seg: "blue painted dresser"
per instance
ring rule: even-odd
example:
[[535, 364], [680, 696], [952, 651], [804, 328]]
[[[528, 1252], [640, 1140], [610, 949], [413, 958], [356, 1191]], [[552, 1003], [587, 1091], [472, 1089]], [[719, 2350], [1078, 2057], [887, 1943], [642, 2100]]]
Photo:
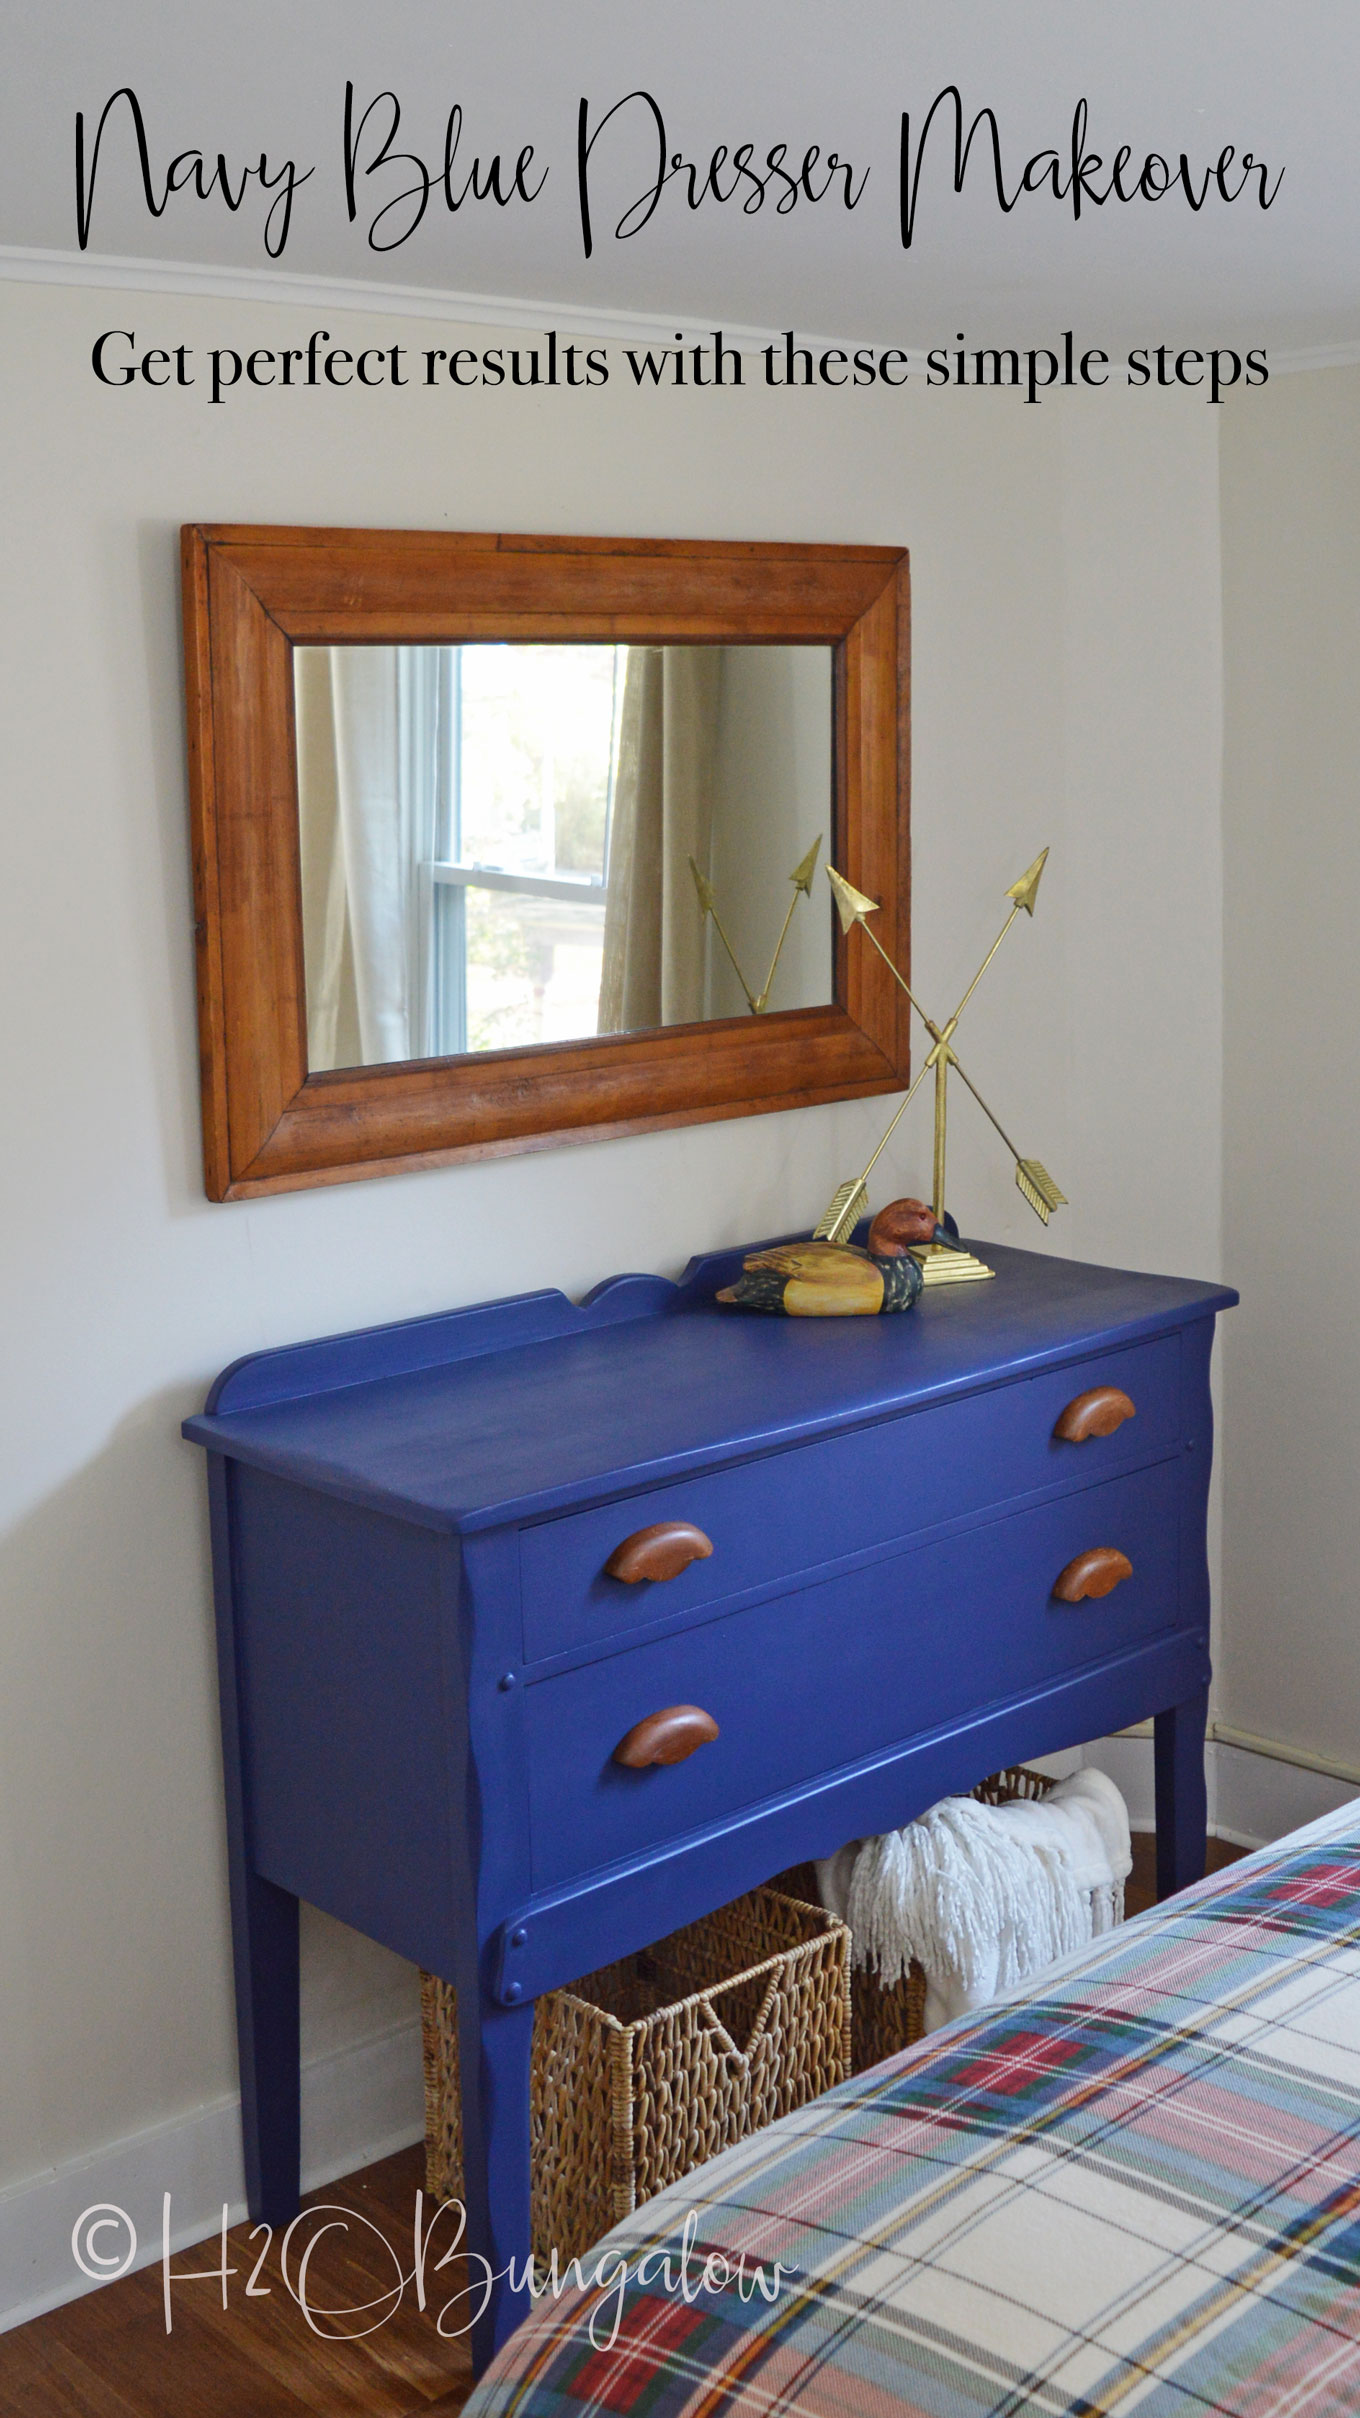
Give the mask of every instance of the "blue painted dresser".
[[[697, 1916], [782, 1868], [896, 1824], [995, 1768], [1155, 1715], [1159, 1885], [1165, 1893], [1202, 1870], [1209, 1601], [1205, 1535], [1211, 1448], [1209, 1365], [1216, 1313], [1238, 1298], [1230, 1290], [983, 1246], [996, 1281], [930, 1290], [911, 1315], [827, 1321], [750, 1316], [714, 1304], [740, 1253], [695, 1262], [682, 1282], [624, 1276], [576, 1306], [550, 1292], [250, 1357], [227, 1371], [185, 1433], [209, 1451], [247, 2174], [255, 2216], [286, 2222], [298, 2196], [297, 1900], [302, 1897], [453, 1982], [459, 1991], [469, 2243], [498, 2271], [525, 2258], [529, 2232], [528, 2074], [534, 1997]], [[652, 1712], [697, 1706], [717, 1730], [680, 1760], [625, 1768], [615, 1749]], [[630, 1582], [606, 1570], [623, 1541], [668, 1521], [699, 1532], [699, 1553], [673, 1576]], [[473, 2339], [479, 2365], [524, 2313], [527, 2298], [501, 2280]], [[1054, 1433], [1072, 1406], [1117, 1388], [1129, 1407], [1076, 1442]], [[1093, 1557], [1105, 1575], [1070, 1602], [1053, 1590]]]

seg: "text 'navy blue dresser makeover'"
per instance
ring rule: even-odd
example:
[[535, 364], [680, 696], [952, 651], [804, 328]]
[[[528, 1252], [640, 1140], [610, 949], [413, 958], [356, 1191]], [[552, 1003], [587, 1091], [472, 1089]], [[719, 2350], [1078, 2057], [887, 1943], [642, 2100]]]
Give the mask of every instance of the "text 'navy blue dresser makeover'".
[[[782, 1868], [901, 1823], [992, 1770], [1155, 1716], [1159, 1886], [1164, 1894], [1202, 1871], [1209, 1602], [1205, 1536], [1211, 1449], [1209, 1366], [1215, 1319], [1233, 1291], [982, 1245], [996, 1280], [930, 1290], [912, 1314], [822, 1321], [745, 1315], [714, 1304], [742, 1254], [697, 1261], [682, 1281], [619, 1277], [577, 1307], [553, 1291], [250, 1357], [227, 1371], [185, 1433], [209, 1451], [247, 2176], [253, 2215], [285, 2223], [298, 2197], [298, 1898], [306, 1899], [453, 1983], [459, 1991], [468, 2241], [498, 2271], [523, 2265], [529, 2242], [529, 2066], [534, 1998], [699, 1916]], [[615, 1751], [650, 1714], [698, 1707], [682, 1760], [625, 1767]], [[693, 1542], [675, 1575], [631, 1580], [608, 1572], [620, 1545], [675, 1522]], [[501, 2281], [473, 2338], [479, 2367], [528, 2308], [527, 2294]]]

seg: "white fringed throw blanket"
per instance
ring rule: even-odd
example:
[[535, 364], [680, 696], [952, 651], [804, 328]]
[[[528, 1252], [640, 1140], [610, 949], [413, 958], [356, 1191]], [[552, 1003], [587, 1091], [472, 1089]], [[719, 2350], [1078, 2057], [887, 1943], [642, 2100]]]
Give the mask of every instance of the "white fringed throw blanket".
[[888, 1987], [902, 1978], [914, 1957], [926, 1972], [926, 2031], [988, 2001], [1113, 1925], [1122, 1909], [1122, 1884], [1131, 1867], [1128, 1816], [1120, 1791], [1102, 1773], [1088, 1768], [1061, 1782], [1044, 1798], [986, 1807], [970, 1797], [948, 1797], [903, 1829], [844, 1849], [817, 1867], [823, 1902], [851, 1926], [856, 1964], [873, 1966]]

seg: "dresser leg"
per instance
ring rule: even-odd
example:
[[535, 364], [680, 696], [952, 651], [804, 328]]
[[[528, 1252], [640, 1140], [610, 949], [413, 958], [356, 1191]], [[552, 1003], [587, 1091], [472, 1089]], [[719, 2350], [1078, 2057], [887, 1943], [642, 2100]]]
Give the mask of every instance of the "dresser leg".
[[1203, 1877], [1205, 1867], [1207, 1814], [1204, 1757], [1208, 1696], [1207, 1688], [1155, 1717], [1156, 1881], [1159, 1901]]
[[244, 2159], [249, 2210], [253, 2220], [283, 2227], [297, 2212], [300, 2194], [300, 2087], [298, 1901], [294, 1896], [254, 1874], [233, 1875], [233, 1930]]
[[531, 2238], [530, 2191], [530, 2073], [534, 2003], [508, 2010], [485, 2002], [460, 2029], [465, 2192], [471, 2299], [468, 2308], [479, 2312], [470, 2334], [474, 2373], [479, 2374], [533, 2306], [526, 2282]]
[[298, 1898], [256, 1874], [251, 1861], [241, 1698], [237, 1660], [230, 1538], [229, 1471], [223, 1456], [209, 1454], [209, 1490], [216, 1610], [224, 1783], [244, 2159], [248, 2207], [254, 2221], [285, 2226], [297, 2212], [300, 2193], [300, 2074]]

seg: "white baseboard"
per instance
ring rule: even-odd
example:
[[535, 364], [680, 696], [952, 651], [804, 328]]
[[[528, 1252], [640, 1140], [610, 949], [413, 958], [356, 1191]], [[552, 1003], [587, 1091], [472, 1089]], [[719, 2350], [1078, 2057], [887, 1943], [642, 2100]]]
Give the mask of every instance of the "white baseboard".
[[[173, 2253], [205, 2240], [220, 2228], [224, 2202], [233, 2225], [245, 2216], [239, 2098], [226, 2097], [108, 2145], [93, 2156], [54, 2168], [0, 2191], [0, 2332], [99, 2287], [75, 2262], [71, 2233], [82, 2213], [97, 2206], [125, 2212], [136, 2228], [137, 2248], [125, 2271], [154, 2264], [162, 2257], [163, 2194], [171, 2193], [170, 2247]], [[366, 2040], [304, 2063], [302, 2074], [302, 2161], [304, 2188], [312, 2189], [420, 2140], [424, 2130], [420, 2027], [404, 2022]], [[114, 2227], [101, 2238], [100, 2249], [121, 2252], [127, 2241], [126, 2228]]]
[[1213, 1827], [1217, 1835], [1249, 1849], [1260, 1846], [1355, 1799], [1360, 1792], [1354, 1782], [1217, 1739], [1208, 1748], [1216, 1782], [1213, 1809]]
[[[1360, 1796], [1360, 1785], [1336, 1772], [1312, 1768], [1319, 1758], [1289, 1761], [1289, 1749], [1273, 1746], [1252, 1749], [1211, 1735], [1205, 1750], [1210, 1833], [1248, 1849], [1262, 1846]], [[1150, 1734], [1111, 1737], [1040, 1761], [1043, 1767], [1060, 1775], [1086, 1762], [1106, 1771], [1124, 1793], [1134, 1831], [1151, 1831], [1155, 1826], [1152, 1740]]]

